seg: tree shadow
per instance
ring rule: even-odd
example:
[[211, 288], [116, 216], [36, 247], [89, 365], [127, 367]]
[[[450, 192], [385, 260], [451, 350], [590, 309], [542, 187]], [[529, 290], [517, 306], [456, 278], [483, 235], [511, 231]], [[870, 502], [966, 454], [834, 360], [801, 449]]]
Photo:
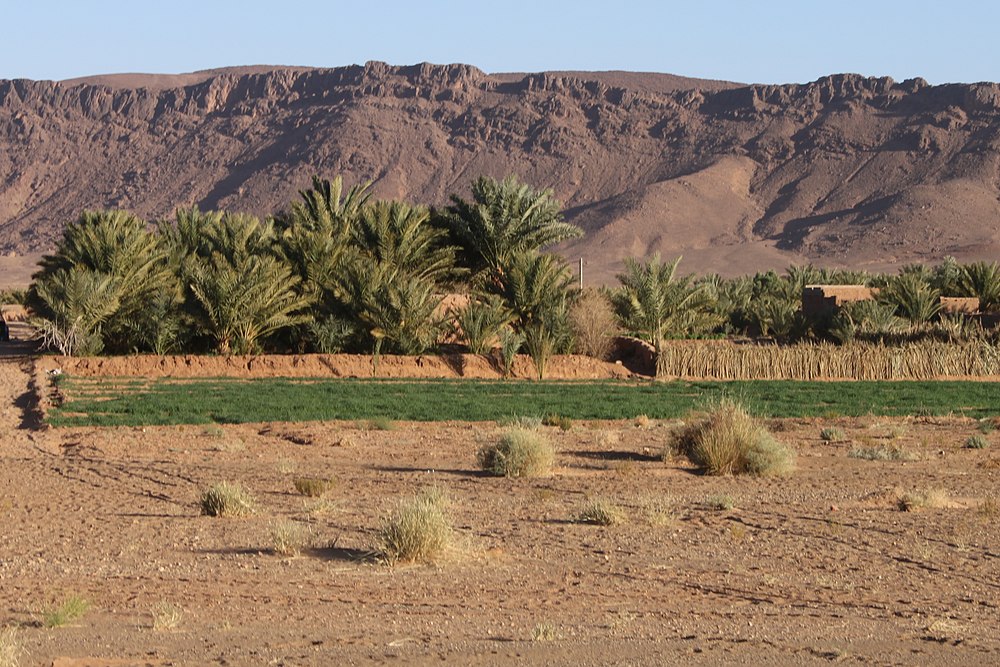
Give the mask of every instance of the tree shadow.
[[369, 564], [377, 562], [377, 552], [369, 549], [363, 549], [332, 545], [324, 547], [316, 547], [303, 550], [302, 554], [325, 561], [335, 561], [362, 564]]
[[401, 473], [426, 473], [431, 472], [459, 476], [478, 478], [494, 476], [486, 471], [478, 470], [460, 469], [421, 468], [401, 466], [373, 466], [372, 469], [380, 472]]
[[634, 461], [639, 462], [644, 461], [649, 462], [656, 461], [660, 461], [661, 457], [649, 454], [645, 454], [632, 451], [625, 451], [619, 450], [605, 451], [578, 450], [566, 452], [570, 455], [587, 459], [611, 462], [620, 461]]

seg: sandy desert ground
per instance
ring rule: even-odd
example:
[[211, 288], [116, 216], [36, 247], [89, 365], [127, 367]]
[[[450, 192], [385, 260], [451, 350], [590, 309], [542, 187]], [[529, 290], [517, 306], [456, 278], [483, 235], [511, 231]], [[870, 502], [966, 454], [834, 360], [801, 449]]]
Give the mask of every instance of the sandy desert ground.
[[[501, 431], [495, 423], [399, 423], [390, 431], [351, 422], [155, 428], [41, 428], [32, 404], [30, 358], [9, 356], [0, 359], [0, 626], [15, 626], [25, 665], [138, 665], [535, 664], [617, 665], [706, 664], [892, 664], [985, 665], [1000, 662], [1000, 540], [996, 499], [1000, 434], [990, 432], [985, 450], [962, 447], [977, 423], [955, 418], [788, 420], [770, 422], [778, 437], [798, 451], [798, 469], [781, 479], [716, 478], [694, 474], [687, 462], [657, 458], [673, 424], [665, 422], [577, 423], [568, 431], [544, 427], [559, 449], [556, 471], [547, 478], [513, 480], [483, 476], [475, 467], [475, 451]], [[385, 565], [371, 554], [380, 520], [398, 499], [432, 485], [448, 493], [457, 540], [446, 557], [433, 565]], [[221, 479], [242, 483], [258, 498], [258, 512], [249, 518], [212, 518], [199, 515], [198, 495]], [[624, 525], [601, 527], [575, 521], [586, 500], [600, 496], [619, 504], [629, 517]], [[865, 461], [847, 456], [857, 443], [891, 443], [919, 457], [911, 461]], [[76, 595], [92, 603], [83, 617], [61, 627], [45, 628], [43, 615]], [[301, 556], [278, 556], [271, 533], [290, 521], [309, 537]], [[946, 506], [905, 512], [897, 507], [901, 492], [945, 489]], [[295, 476], [333, 477], [337, 484], [327, 499], [315, 500], [295, 494]], [[827, 443], [818, 437], [823, 426], [842, 427], [848, 439]]]

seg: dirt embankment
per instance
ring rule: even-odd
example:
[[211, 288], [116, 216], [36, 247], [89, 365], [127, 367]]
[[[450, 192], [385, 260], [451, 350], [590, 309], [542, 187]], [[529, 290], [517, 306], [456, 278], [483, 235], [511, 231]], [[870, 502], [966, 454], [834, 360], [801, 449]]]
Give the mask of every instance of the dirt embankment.
[[[333, 355], [311, 354], [307, 355], [273, 355], [220, 357], [195, 355], [173, 356], [142, 355], [117, 357], [42, 357], [38, 363], [43, 370], [61, 369], [65, 373], [80, 376], [125, 376], [193, 378], [219, 377], [259, 378], [276, 377], [335, 378], [447, 378], [498, 379], [503, 377], [502, 366], [494, 359], [480, 355], [464, 354], [409, 356], [381, 355], [376, 368], [371, 355]], [[545, 369], [545, 378], [575, 380], [600, 379], [625, 379], [640, 375], [619, 362], [607, 362], [580, 355], [561, 355], [550, 358]], [[522, 379], [537, 378], [535, 366], [529, 357], [520, 354], [513, 364], [512, 377]]]

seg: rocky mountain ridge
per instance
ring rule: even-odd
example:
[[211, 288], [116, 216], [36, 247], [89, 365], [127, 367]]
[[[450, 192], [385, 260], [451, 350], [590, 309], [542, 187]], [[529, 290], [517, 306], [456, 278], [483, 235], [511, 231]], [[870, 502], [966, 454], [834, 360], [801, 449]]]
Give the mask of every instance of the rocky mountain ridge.
[[265, 215], [286, 206], [314, 175], [343, 175], [348, 182], [373, 180], [376, 194], [443, 206], [452, 192], [464, 195], [475, 176], [516, 174], [538, 187], [551, 187], [566, 206], [567, 218], [586, 229], [585, 237], [560, 249], [568, 258], [584, 257], [588, 276], [599, 283], [611, 280], [624, 256], [685, 254], [683, 270], [740, 273], [802, 262], [882, 268], [912, 261], [933, 261], [949, 254], [965, 259], [996, 257], [1000, 248], [1000, 85], [991, 83], [930, 86], [920, 78], [902, 82], [849, 74], [829, 76], [808, 84], [746, 85], [646, 73], [588, 72], [489, 75], [469, 65], [367, 65], [329, 69], [254, 67], [171, 76], [118, 75], [63, 82], [17, 80], [0, 82], [0, 251], [31, 254], [49, 249], [65, 224], [83, 208], [122, 207], [152, 218], [169, 216], [176, 205], [233, 209]]

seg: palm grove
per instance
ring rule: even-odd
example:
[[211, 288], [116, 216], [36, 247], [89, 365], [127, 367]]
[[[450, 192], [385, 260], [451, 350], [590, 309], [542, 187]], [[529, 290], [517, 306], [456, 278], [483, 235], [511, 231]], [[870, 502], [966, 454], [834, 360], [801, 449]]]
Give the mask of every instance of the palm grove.
[[[565, 221], [551, 191], [538, 191], [514, 179], [479, 178], [471, 185], [471, 200], [452, 195], [450, 205], [439, 211], [398, 201], [374, 201], [368, 185], [345, 188], [340, 177], [330, 181], [317, 178], [286, 211], [265, 220], [242, 214], [184, 209], [152, 228], [144, 220], [123, 211], [86, 212], [67, 227], [55, 253], [44, 258], [27, 296], [44, 344], [65, 354], [207, 352], [246, 354], [269, 351], [420, 354], [451, 337], [480, 355], [497, 350], [506, 371], [518, 351], [531, 354], [540, 377], [550, 354], [574, 350], [601, 356], [619, 328], [658, 347], [664, 339], [713, 335], [765, 335], [784, 341], [820, 339], [896, 342], [925, 338], [961, 339], [991, 337], [975, 320], [939, 314], [939, 296], [978, 296], [984, 310], [1000, 306], [1000, 270], [995, 263], [960, 264], [950, 258], [935, 267], [911, 264], [895, 276], [799, 267], [731, 279], [677, 275], [678, 260], [626, 261], [616, 290], [578, 292], [568, 266], [545, 248], [583, 233]], [[878, 300], [858, 303], [830, 317], [808, 319], [799, 308], [803, 286], [814, 283], [863, 284], [880, 288]], [[467, 291], [468, 305], [442, 313], [443, 294]]]

